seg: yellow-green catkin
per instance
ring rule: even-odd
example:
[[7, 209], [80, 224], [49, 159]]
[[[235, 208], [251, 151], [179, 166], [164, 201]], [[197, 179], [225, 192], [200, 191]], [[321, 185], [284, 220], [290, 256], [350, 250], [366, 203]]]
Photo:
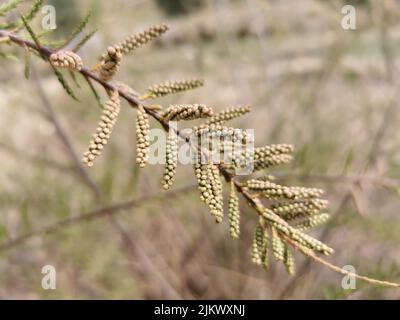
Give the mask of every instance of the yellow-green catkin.
[[175, 179], [175, 175], [177, 166], [178, 158], [178, 148], [177, 135], [173, 132], [169, 132], [166, 143], [166, 158], [165, 169], [163, 179], [163, 188], [165, 189], [169, 189], [172, 185]]
[[83, 63], [81, 57], [77, 54], [71, 51], [58, 51], [53, 53], [52, 53], [49, 58], [50, 63], [55, 67], [60, 68], [65, 68], [73, 70], [81, 70]]
[[136, 129], [137, 145], [137, 150], [136, 161], [141, 168], [145, 167], [148, 161], [148, 157], [150, 141], [149, 132], [150, 129], [149, 116], [146, 112], [143, 106], [139, 105], [137, 111]]
[[264, 181], [271, 181], [271, 182], [276, 180], [276, 177], [272, 175], [264, 175], [258, 178], [257, 179], [257, 180]]
[[264, 235], [263, 228], [260, 224], [258, 224], [255, 229], [253, 236], [253, 239], [251, 253], [251, 258], [253, 263], [261, 266], [263, 262], [262, 255], [263, 257], [263, 249], [264, 245], [263, 240]]
[[265, 181], [256, 179], [251, 179], [246, 182], [246, 187], [253, 191], [257, 191], [262, 193], [265, 198], [274, 200], [281, 199], [295, 200], [306, 199], [318, 198], [323, 194], [323, 190], [315, 188], [311, 188], [292, 186], [285, 186], [279, 185], [269, 181]]
[[234, 181], [231, 181], [231, 185], [230, 194], [228, 202], [228, 216], [229, 220], [230, 234], [233, 239], [238, 239], [240, 235], [240, 216], [239, 203], [239, 199], [236, 193]]
[[207, 118], [213, 114], [213, 109], [203, 104], [186, 104], [184, 105], [172, 105], [167, 108], [162, 115], [163, 119], [166, 121], [192, 120], [202, 118]]
[[229, 127], [223, 126], [219, 124], [212, 124], [207, 126], [195, 127], [193, 129], [199, 137], [209, 138], [221, 141], [227, 142], [235, 144], [236, 143], [241, 144], [239, 143], [246, 144], [253, 142], [253, 137], [244, 130], [236, 128]]
[[215, 219], [218, 223], [222, 221], [223, 215], [222, 190], [222, 183], [219, 176], [219, 170], [217, 166], [211, 163], [202, 164], [200, 160], [195, 161], [193, 165], [200, 193], [200, 198], [204, 203], [208, 205], [211, 214]]
[[330, 215], [325, 213], [321, 214], [320, 214], [308, 217], [305, 221], [295, 224], [294, 227], [301, 231], [305, 231], [309, 229], [313, 228], [322, 224], [328, 221], [330, 217]]
[[93, 162], [96, 157], [100, 155], [104, 147], [107, 143], [109, 139], [114, 126], [117, 120], [119, 114], [120, 108], [120, 101], [119, 96], [117, 91], [110, 92], [110, 98], [106, 103], [103, 110], [101, 118], [93, 138], [90, 142], [88, 151], [85, 152], [82, 161], [89, 167], [93, 167]]
[[285, 246], [286, 246], [282, 239], [280, 237], [277, 231], [273, 226], [272, 228], [272, 251], [273, 255], [277, 261], [283, 261], [284, 259]]
[[293, 146], [286, 144], [277, 144], [275, 145], [271, 145], [254, 149], [254, 169], [255, 171], [264, 169], [268, 168], [272, 166], [278, 165], [290, 162], [292, 159]]
[[293, 254], [288, 246], [286, 245], [284, 253], [284, 260], [283, 260], [286, 270], [289, 273], [287, 274], [293, 275], [295, 272], [295, 262]]
[[107, 48], [107, 52], [102, 56], [100, 67], [100, 79], [103, 81], [108, 81], [112, 79], [119, 70], [122, 58], [121, 48], [117, 45], [115, 46], [111, 46]]
[[[222, 221], [223, 217], [223, 196], [222, 183], [220, 177], [220, 172], [218, 166], [214, 164], [210, 163], [207, 167], [208, 167], [209, 180], [211, 185], [211, 191], [213, 195], [213, 199], [212, 201], [213, 205], [211, 209], [211, 213], [215, 218], [218, 223]], [[215, 205], [214, 203], [215, 200]]]
[[267, 270], [269, 267], [269, 248], [270, 244], [269, 233], [269, 228], [265, 227], [263, 231], [263, 242], [262, 261], [262, 265], [265, 270]]
[[163, 83], [157, 84], [152, 85], [142, 97], [142, 100], [149, 99], [153, 99], [161, 97], [166, 95], [180, 92], [194, 89], [204, 85], [204, 80], [200, 79], [190, 79], [188, 80], [172, 81], [168, 81]]
[[222, 124], [228, 121], [241, 116], [251, 111], [251, 108], [248, 106], [235, 106], [222, 111], [218, 113], [217, 113], [209, 119], [206, 123], [206, 125], [215, 124]]
[[120, 43], [118, 45], [121, 49], [122, 54], [126, 55], [132, 51], [155, 39], [159, 37], [166, 32], [170, 28], [164, 24], [153, 26], [144, 31], [130, 36]]
[[294, 201], [290, 202], [276, 203], [271, 205], [271, 210], [288, 221], [318, 214], [321, 210], [327, 207], [328, 201], [321, 199], [311, 199], [307, 200]]

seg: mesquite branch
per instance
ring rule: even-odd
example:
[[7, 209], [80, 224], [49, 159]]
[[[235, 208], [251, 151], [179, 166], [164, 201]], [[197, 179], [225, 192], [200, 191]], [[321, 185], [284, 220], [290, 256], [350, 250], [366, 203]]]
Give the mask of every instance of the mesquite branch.
[[[214, 165], [227, 182], [231, 184], [237, 192], [241, 194], [249, 205], [258, 213], [260, 220], [260, 224], [265, 230], [268, 227], [272, 228], [273, 234], [277, 234], [295, 249], [300, 251], [307, 256], [327, 266], [333, 270], [341, 273], [350, 274], [318, 257], [310, 250], [303, 248], [301, 244], [308, 243], [314, 244], [317, 252], [330, 253], [331, 249], [314, 239], [291, 227], [285, 221], [272, 211], [266, 209], [257, 195], [249, 192], [249, 190], [246, 186], [235, 179], [235, 174], [231, 173], [222, 163]], [[180, 131], [169, 124], [168, 120], [148, 104], [142, 99], [125, 91], [111, 82], [109, 82], [107, 77], [103, 77], [90, 70], [82, 65], [81, 61], [70, 61], [73, 65], [78, 66], [74, 71], [78, 72], [87, 79], [90, 79], [98, 83], [104, 88], [107, 93], [114, 92], [127, 101], [132, 108], [142, 108], [146, 113], [157, 121], [167, 131], [175, 131], [176, 135], [185, 141], [190, 143], [189, 138], [182, 135]], [[29, 48], [35, 51], [44, 60], [50, 62], [50, 56], [56, 52], [51, 49], [41, 45], [37, 39], [33, 36], [34, 42], [22, 38], [8, 31], [0, 30], [0, 37], [8, 40], [24, 48]], [[358, 276], [359, 278], [369, 282], [377, 284], [388, 285], [388, 282], [370, 279], [365, 277]], [[285, 252], [278, 252], [278, 257], [285, 257], [289, 254], [285, 248]], [[274, 188], [278, 188], [280, 192], [286, 192], [286, 189], [279, 189], [278, 186], [271, 183]], [[77, 58], [74, 54], [67, 56], [72, 59]], [[298, 192], [305, 192], [302, 188], [297, 188]], [[266, 226], [265, 221], [269, 222], [271, 226]], [[398, 286], [400, 285], [389, 283], [393, 286]], [[147, 41], [144, 37], [141, 41]], [[58, 66], [52, 65], [53, 69]], [[204, 152], [200, 148], [199, 152]], [[128, 42], [127, 45], [133, 44]], [[192, 148], [195, 147], [191, 144]]]
[[[159, 113], [148, 107], [145, 101], [142, 101], [138, 98], [128, 94], [124, 91], [120, 89], [112, 83], [101, 80], [99, 76], [87, 68], [83, 67], [78, 71], [84, 76], [98, 82], [106, 91], [118, 91], [119, 95], [127, 101], [131, 107], [135, 108], [141, 105], [149, 115], [159, 122], [167, 132], [170, 128], [169, 123], [162, 118]], [[219, 170], [227, 182], [233, 181], [237, 191], [243, 195], [250, 205], [258, 211], [258, 213], [262, 215], [263, 211], [258, 201], [247, 191], [243, 187], [239, 182], [234, 180], [234, 175], [229, 172], [221, 165], [219, 165]], [[0, 31], [0, 37], [8, 37], [13, 42], [22, 47], [27, 46], [35, 50], [42, 55], [43, 58], [48, 58], [54, 51], [44, 46], [40, 46], [31, 41], [23, 39], [6, 31]], [[188, 140], [177, 129], [176, 132], [181, 139]]]

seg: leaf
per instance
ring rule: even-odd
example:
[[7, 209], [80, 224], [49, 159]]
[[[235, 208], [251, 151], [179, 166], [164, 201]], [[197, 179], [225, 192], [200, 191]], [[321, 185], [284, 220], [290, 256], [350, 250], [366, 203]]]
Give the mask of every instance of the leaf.
[[19, 60], [18, 57], [12, 54], [11, 54], [0, 52], [0, 57], [5, 59], [14, 60], [12, 61], [17, 61]]
[[18, 26], [17, 22], [13, 21], [8, 23], [2, 24], [0, 24], [0, 29], [7, 30], [13, 29], [17, 27]]
[[54, 29], [48, 29], [44, 30], [39, 33], [37, 34], [39, 35], [37, 35], [39, 39], [48, 35], [54, 32]]
[[22, 0], [10, 0], [9, 2], [5, 3], [4, 4], [0, 6], [0, 16], [4, 16], [9, 13], [9, 12], [17, 7], [21, 1]]
[[25, 54], [24, 55], [24, 60], [25, 64], [24, 69], [24, 74], [26, 79], [29, 79], [30, 75], [30, 52], [26, 45], [25, 47], [24, 45]]
[[81, 41], [71, 50], [74, 52], [75, 52], [79, 51], [81, 47], [85, 44], [86, 44], [86, 42], [90, 40], [94, 34], [98, 31], [98, 29], [94, 29], [83, 37]]
[[21, 17], [21, 18], [25, 27], [33, 40], [39, 49], [40, 45], [40, 43], [38, 38], [34, 32], [33, 30], [28, 23], [28, 22], [22, 14]]
[[74, 82], [79, 89], [80, 87], [80, 85], [78, 81], [74, 72], [70, 70], [69, 73]]
[[90, 88], [97, 102], [101, 109], [103, 109], [104, 106], [103, 105], [101, 101], [100, 95], [97, 92], [91, 81], [88, 77], [84, 76], [84, 77]]
[[89, 21], [92, 14], [92, 13], [90, 10], [88, 13], [69, 35], [66, 40], [62, 43], [58, 49], [59, 49], [68, 45], [79, 33], [83, 31], [83, 30], [87, 25]]
[[42, 6], [43, 2], [43, 0], [36, 0], [31, 9], [24, 17], [26, 22], [28, 22], [32, 20], [37, 14]]
[[60, 71], [58, 71], [53, 65], [52, 68], [58, 80], [68, 95], [72, 98], [77, 101], [79, 101], [66, 80]]
[[26, 28], [27, 23], [34, 19], [34, 18], [37, 14], [42, 6], [43, 2], [43, 0], [36, 0], [31, 9], [26, 15], [21, 15], [22, 24], [20, 20], [20, 22], [14, 23], [14, 25], [13, 27], [15, 28], [14, 32], [17, 32], [23, 28], [24, 25]]

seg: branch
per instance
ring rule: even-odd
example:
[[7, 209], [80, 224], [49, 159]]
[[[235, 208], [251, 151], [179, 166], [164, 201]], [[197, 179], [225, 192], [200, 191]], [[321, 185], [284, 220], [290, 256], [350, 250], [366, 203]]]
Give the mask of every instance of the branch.
[[[169, 123], [165, 120], [164, 120], [160, 114], [151, 108], [143, 101], [136, 97], [124, 92], [113, 84], [102, 80], [92, 71], [84, 67], [82, 67], [78, 72], [82, 74], [84, 77], [92, 79], [98, 83], [107, 91], [117, 91], [120, 97], [123, 97], [133, 109], [141, 105], [148, 114], [157, 121], [158, 121], [163, 128], [167, 131], [170, 129], [175, 131], [178, 137], [188, 142], [188, 138], [183, 136], [180, 131], [172, 127], [170, 128]], [[240, 182], [234, 180], [235, 176], [225, 169], [223, 165], [219, 164], [218, 168], [221, 174], [228, 183], [232, 181], [236, 189], [246, 200], [249, 206], [255, 209], [261, 218], [265, 210], [260, 200], [249, 193]], [[28, 47], [38, 52], [44, 60], [48, 60], [50, 56], [54, 51], [37, 43], [23, 39], [7, 31], [0, 30], [0, 37], [8, 37], [12, 43], [13, 42], [22, 47]], [[362, 279], [368, 282], [369, 278], [363, 277]], [[104, 213], [108, 213], [107, 209]], [[290, 242], [293, 247], [293, 242]], [[338, 266], [339, 270], [341, 270]]]
[[[157, 112], [150, 108], [145, 102], [134, 96], [128, 94], [113, 84], [102, 80], [92, 71], [84, 67], [82, 67], [78, 72], [84, 76], [93, 80], [100, 84], [106, 91], [117, 91], [121, 97], [122, 97], [128, 102], [131, 107], [135, 108], [141, 105], [150, 116], [160, 123], [163, 128], [167, 131], [170, 129], [169, 123], [162, 118]], [[23, 39], [15, 35], [5, 31], [0, 30], [0, 37], [8, 37], [13, 42], [22, 47], [26, 46], [32, 48], [42, 55], [42, 57], [48, 59], [49, 57], [54, 51], [49, 48], [39, 45], [31, 41]], [[244, 189], [240, 183], [234, 180], [234, 176], [230, 173], [220, 164], [218, 167], [222, 175], [227, 182], [233, 181], [238, 192], [241, 193], [251, 206], [257, 210], [260, 215], [263, 213], [259, 202], [255, 199]], [[178, 130], [175, 130], [178, 136], [182, 139], [187, 140]]]
[[82, 213], [70, 218], [63, 220], [29, 233], [17, 237], [1, 244], [0, 245], [0, 251], [5, 251], [20, 245], [33, 238], [39, 236], [51, 234], [55, 233], [64, 229], [84, 222], [88, 222], [117, 214], [129, 209], [141, 207], [145, 204], [153, 201], [167, 198], [170, 199], [193, 190], [198, 186], [196, 185], [188, 185], [176, 190], [165, 193], [161, 195], [158, 193], [152, 194], [128, 201], [119, 203], [101, 208], [87, 213]]

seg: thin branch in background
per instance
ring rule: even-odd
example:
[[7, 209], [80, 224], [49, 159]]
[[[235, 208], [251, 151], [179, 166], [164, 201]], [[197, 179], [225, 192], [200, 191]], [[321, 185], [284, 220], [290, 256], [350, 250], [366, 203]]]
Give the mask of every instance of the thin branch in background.
[[73, 170], [73, 168], [67, 165], [65, 165], [37, 155], [32, 155], [25, 152], [26, 151], [19, 150], [13, 146], [0, 142], [0, 148], [2, 151], [11, 155], [19, 160], [22, 160], [39, 166], [43, 166], [47, 168], [55, 170], [62, 173], [71, 173]]
[[196, 190], [197, 185], [188, 185], [175, 190], [176, 191], [171, 191], [161, 194], [157, 193], [148, 195], [135, 199], [110, 205], [96, 210], [85, 213], [81, 213], [74, 215], [70, 218], [56, 222], [53, 224], [9, 240], [0, 244], [0, 251], [6, 251], [21, 245], [38, 236], [49, 235], [62, 231], [66, 228], [84, 223], [93, 221], [112, 215], [118, 214], [124, 211], [135, 208], [139, 208], [147, 204], [157, 200], [162, 200], [166, 198], [171, 199], [191, 191]]
[[82, 165], [80, 159], [78, 155], [74, 149], [71, 141], [57, 116], [51, 103], [44, 90], [40, 79], [34, 66], [31, 66], [32, 77], [37, 90], [39, 96], [47, 113], [48, 118], [55, 127], [56, 133], [59, 139], [62, 143], [65, 148], [66, 152], [71, 160], [75, 169], [84, 183], [90, 188], [97, 198], [99, 198], [101, 193], [99, 189], [92, 180], [89, 176], [86, 170]]

